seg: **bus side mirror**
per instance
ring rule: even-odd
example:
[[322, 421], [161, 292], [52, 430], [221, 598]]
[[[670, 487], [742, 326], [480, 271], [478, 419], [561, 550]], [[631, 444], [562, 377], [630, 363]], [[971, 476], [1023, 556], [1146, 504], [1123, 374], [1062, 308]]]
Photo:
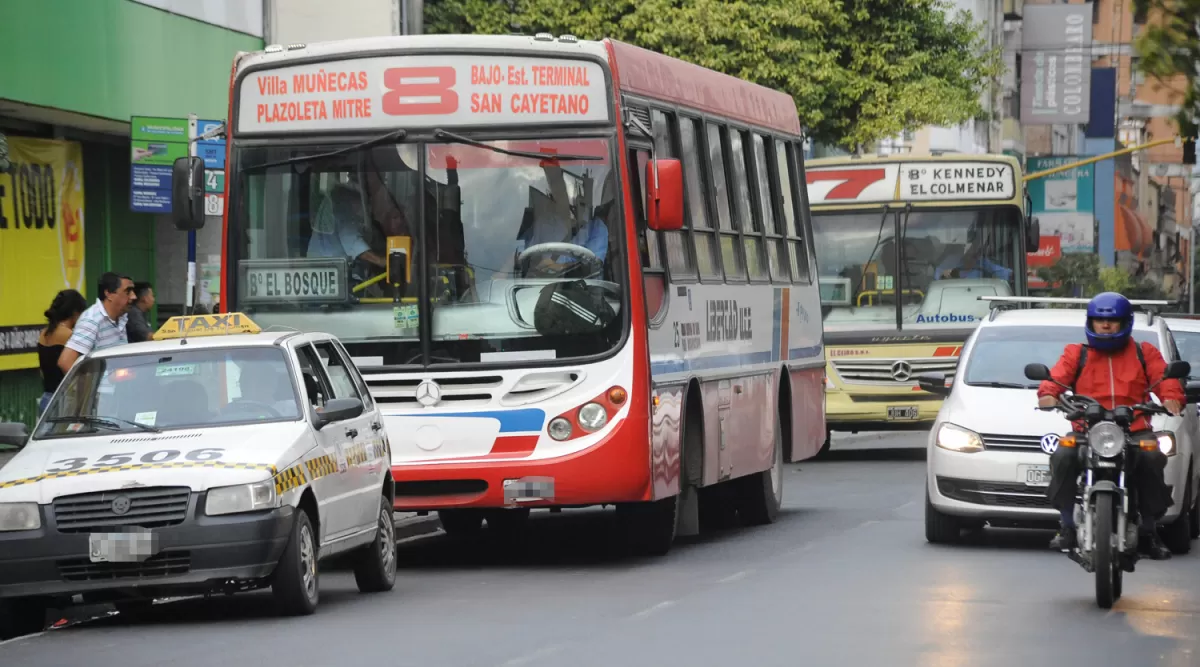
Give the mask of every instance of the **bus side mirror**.
[[683, 228], [683, 179], [681, 162], [677, 159], [655, 159], [648, 164], [646, 173], [647, 193], [648, 225], [650, 229], [660, 231], [673, 231]]
[[205, 221], [205, 211], [204, 198], [205, 194], [204, 171], [204, 162], [200, 157], [190, 156], [176, 159], [172, 168], [172, 220], [177, 230], [194, 231], [203, 228]]
[[1026, 239], [1027, 253], [1034, 253], [1038, 252], [1040, 245], [1040, 220], [1036, 217], [1030, 217], [1027, 229], [1027, 235]]

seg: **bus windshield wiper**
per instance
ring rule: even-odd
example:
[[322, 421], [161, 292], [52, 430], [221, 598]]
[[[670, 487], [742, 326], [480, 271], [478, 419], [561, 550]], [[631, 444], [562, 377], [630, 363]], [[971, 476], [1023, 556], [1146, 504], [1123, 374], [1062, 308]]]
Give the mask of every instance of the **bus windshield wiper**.
[[605, 160], [604, 156], [545, 153], [529, 151], [521, 151], [506, 149], [484, 142], [474, 140], [464, 136], [449, 132], [439, 128], [434, 130], [433, 134], [438, 140], [464, 144], [510, 156], [541, 160], [564, 161], [598, 161]]
[[306, 162], [328, 158], [335, 157], [391, 141], [402, 140], [407, 134], [407, 129], [397, 129], [362, 142], [323, 153], [291, 157], [286, 159], [249, 166], [245, 171], [255, 171], [273, 167]]
[[46, 423], [82, 423], [94, 426], [99, 426], [108, 428], [112, 430], [120, 430], [120, 423], [128, 424], [146, 432], [161, 433], [160, 429], [144, 424], [115, 417], [89, 416], [81, 416], [70, 417], [55, 417], [46, 419]]
[[1033, 386], [1025, 384], [996, 381], [991, 381], [987, 382], [967, 382], [967, 386], [974, 386], [994, 388], [1027, 389], [1036, 388]]

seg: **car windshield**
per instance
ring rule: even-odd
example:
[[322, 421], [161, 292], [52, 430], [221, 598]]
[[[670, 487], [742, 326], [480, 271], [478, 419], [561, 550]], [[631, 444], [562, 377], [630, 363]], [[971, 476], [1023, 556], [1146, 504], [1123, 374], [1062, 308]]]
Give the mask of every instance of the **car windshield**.
[[273, 347], [186, 350], [83, 359], [52, 399], [35, 435], [39, 437], [86, 435], [108, 432], [208, 427], [298, 419], [302, 416], [284, 351]]
[[[1020, 211], [1012, 206], [965, 210], [897, 210], [866, 212], [813, 212], [815, 241], [819, 259], [819, 280], [826, 331], [848, 331], [868, 329], [928, 329], [973, 327], [987, 312], [987, 304], [977, 297], [1013, 295], [1017, 289], [1020, 242]], [[896, 300], [898, 292], [901, 303], [898, 323]], [[898, 249], [896, 238], [905, 240]]]
[[1172, 329], [1172, 335], [1175, 340], [1181, 360], [1188, 361], [1192, 368], [1190, 377], [1195, 378], [1200, 377], [1200, 332], [1181, 331], [1177, 329]]
[[[262, 327], [274, 324], [336, 334], [361, 366], [499, 362], [575, 358], [605, 353], [618, 343], [624, 292], [620, 211], [609, 139], [533, 139], [478, 142], [446, 133], [447, 143], [385, 145], [321, 157], [336, 146], [241, 148], [239, 163], [244, 170], [231, 233], [239, 239], [234, 310], [252, 313]], [[314, 159], [256, 169], [254, 165], [275, 163], [307, 155]], [[426, 265], [426, 284], [416, 279]], [[418, 305], [423, 290], [429, 307]], [[430, 317], [429, 328], [421, 326], [421, 317]]]
[[[1024, 374], [1024, 366], [1031, 363], [1041, 363], [1052, 369], [1068, 344], [1084, 342], [1084, 333], [1081, 327], [1058, 326], [998, 326], [987, 327], [980, 331], [970, 352], [965, 373], [961, 379], [968, 385], [987, 385], [993, 383], [1011, 384], [1035, 388], [1038, 384], [1027, 379]], [[1135, 330], [1133, 336], [1138, 342], [1148, 342], [1158, 347], [1161, 343], [1155, 331]]]

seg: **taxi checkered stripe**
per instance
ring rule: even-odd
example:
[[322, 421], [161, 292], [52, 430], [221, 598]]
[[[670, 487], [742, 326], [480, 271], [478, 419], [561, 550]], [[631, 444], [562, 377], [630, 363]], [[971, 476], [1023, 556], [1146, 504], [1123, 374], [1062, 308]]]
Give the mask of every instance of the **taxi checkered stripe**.
[[276, 494], [282, 494], [290, 490], [303, 485], [307, 482], [302, 464], [298, 464], [280, 472], [275, 478]]
[[362, 444], [357, 444], [347, 450], [347, 457], [348, 465], [360, 465], [366, 463], [369, 459], [367, 453], [366, 446]]
[[100, 466], [75, 470], [46, 473], [33, 477], [19, 479], [0, 482], [0, 489], [32, 484], [46, 480], [58, 479], [113, 472], [155, 469], [187, 469], [202, 468], [232, 470], [260, 470], [275, 474], [276, 468], [272, 465], [267, 464], [212, 461], [173, 461], [169, 462], [129, 464], [112, 466]]
[[332, 456], [324, 455], [306, 461], [305, 464], [308, 473], [311, 479], [315, 480], [321, 477], [336, 473], [338, 470], [338, 465]]

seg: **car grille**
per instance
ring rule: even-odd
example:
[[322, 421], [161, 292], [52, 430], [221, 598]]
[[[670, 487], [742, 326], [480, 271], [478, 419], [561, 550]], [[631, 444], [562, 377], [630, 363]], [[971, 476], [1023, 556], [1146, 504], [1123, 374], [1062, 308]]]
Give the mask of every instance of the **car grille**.
[[122, 563], [112, 563], [108, 562], [94, 563], [87, 559], [62, 560], [57, 563], [60, 576], [66, 581], [137, 580], [157, 578], [185, 574], [190, 571], [190, 551], [168, 551], [153, 556], [142, 562]]
[[[952, 378], [957, 365], [957, 358], [932, 358], [928, 359], [862, 359], [834, 361], [833, 365], [839, 378], [845, 383], [893, 386], [904, 386], [915, 385], [917, 375], [929, 373], [943, 373], [948, 378]], [[894, 377], [893, 366], [902, 361], [906, 362], [910, 369], [908, 379], [899, 380]]]
[[980, 434], [984, 442], [985, 449], [991, 450], [1028, 452], [1034, 450], [1041, 451], [1041, 436], [1026, 436], [991, 434]]
[[946, 497], [963, 502], [989, 506], [1040, 509], [1051, 509], [1052, 505], [1045, 494], [1045, 487], [1036, 487], [1018, 483], [985, 482], [943, 477], [938, 476], [937, 483], [939, 492]]
[[[64, 533], [87, 532], [95, 530], [137, 526], [147, 528], [154, 528], [181, 524], [186, 518], [192, 491], [184, 486], [119, 490], [64, 496], [54, 500], [53, 509], [59, 531]], [[129, 498], [129, 510], [123, 514], [116, 514], [113, 509], [113, 501], [122, 496]]]

